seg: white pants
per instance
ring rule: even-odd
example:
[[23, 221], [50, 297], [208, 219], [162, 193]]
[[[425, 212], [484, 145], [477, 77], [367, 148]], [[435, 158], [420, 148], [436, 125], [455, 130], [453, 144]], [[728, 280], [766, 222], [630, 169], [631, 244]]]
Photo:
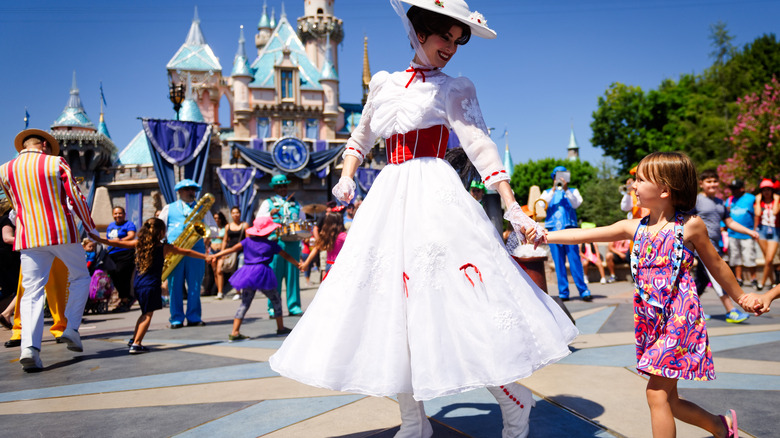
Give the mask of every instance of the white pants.
[[64, 315], [67, 320], [67, 328], [75, 330], [79, 328], [89, 293], [90, 278], [86, 264], [86, 258], [84, 248], [79, 244], [74, 244], [55, 245], [21, 250], [21, 257], [22, 285], [24, 289], [20, 304], [22, 333], [21, 348], [34, 347], [40, 350], [43, 330], [43, 313], [45, 298], [44, 288], [48, 281], [50, 270], [55, 257], [59, 258], [67, 267], [68, 273], [69, 290]]

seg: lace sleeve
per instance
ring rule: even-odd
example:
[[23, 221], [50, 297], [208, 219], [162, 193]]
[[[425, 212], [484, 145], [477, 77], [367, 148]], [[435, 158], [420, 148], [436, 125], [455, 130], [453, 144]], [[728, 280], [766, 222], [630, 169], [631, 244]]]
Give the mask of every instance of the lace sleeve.
[[510, 179], [504, 168], [495, 143], [491, 140], [481, 112], [473, 83], [468, 78], [457, 78], [452, 81], [451, 88], [447, 94], [447, 115], [450, 125], [458, 137], [465, 152], [481, 176], [486, 186], [491, 189], [498, 181]]
[[350, 155], [356, 157], [361, 164], [365, 156], [371, 149], [376, 141], [377, 135], [372, 132], [370, 126], [370, 122], [373, 115], [373, 100], [377, 91], [385, 81], [389, 75], [386, 71], [381, 71], [374, 75], [371, 80], [369, 86], [369, 93], [358, 125], [353, 131], [347, 142], [342, 158]]

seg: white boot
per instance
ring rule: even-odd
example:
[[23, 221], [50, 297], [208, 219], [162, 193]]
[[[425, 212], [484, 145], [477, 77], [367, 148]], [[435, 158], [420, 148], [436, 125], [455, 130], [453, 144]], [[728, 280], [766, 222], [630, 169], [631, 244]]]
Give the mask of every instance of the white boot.
[[400, 407], [402, 423], [399, 431], [394, 438], [430, 438], [433, 434], [432, 427], [425, 413], [423, 402], [414, 400], [412, 394], [402, 393], [397, 395], [398, 402]]
[[498, 387], [488, 387], [487, 389], [491, 392], [498, 402], [501, 410], [504, 428], [503, 427], [502, 438], [526, 438], [529, 433], [529, 418], [531, 409], [535, 404], [531, 391], [524, 387], [514, 382]]

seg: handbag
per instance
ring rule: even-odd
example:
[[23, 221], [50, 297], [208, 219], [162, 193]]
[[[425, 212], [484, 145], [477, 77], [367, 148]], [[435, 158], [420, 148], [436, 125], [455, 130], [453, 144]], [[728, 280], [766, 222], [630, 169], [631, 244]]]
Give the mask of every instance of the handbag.
[[225, 256], [223, 259], [222, 267], [222, 271], [227, 273], [233, 272], [237, 269], [238, 261], [238, 253], [234, 252]]

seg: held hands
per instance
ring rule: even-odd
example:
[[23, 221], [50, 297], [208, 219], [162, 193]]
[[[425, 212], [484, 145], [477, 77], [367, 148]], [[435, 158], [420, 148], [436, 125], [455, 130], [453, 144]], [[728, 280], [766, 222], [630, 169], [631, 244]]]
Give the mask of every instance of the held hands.
[[534, 242], [534, 249], [540, 244], [546, 242], [546, 230], [523, 212], [519, 204], [516, 202], [509, 207], [503, 218], [508, 220], [512, 225], [518, 237], [519, 243]]
[[760, 315], [769, 311], [771, 300], [768, 293], [762, 295], [754, 293], [746, 293], [740, 297], [738, 304], [743, 307], [744, 310], [754, 312], [756, 316]]
[[345, 176], [342, 176], [337, 184], [332, 188], [332, 193], [339, 201], [344, 202], [348, 202], [352, 200], [354, 196], [356, 185], [353, 179]]

